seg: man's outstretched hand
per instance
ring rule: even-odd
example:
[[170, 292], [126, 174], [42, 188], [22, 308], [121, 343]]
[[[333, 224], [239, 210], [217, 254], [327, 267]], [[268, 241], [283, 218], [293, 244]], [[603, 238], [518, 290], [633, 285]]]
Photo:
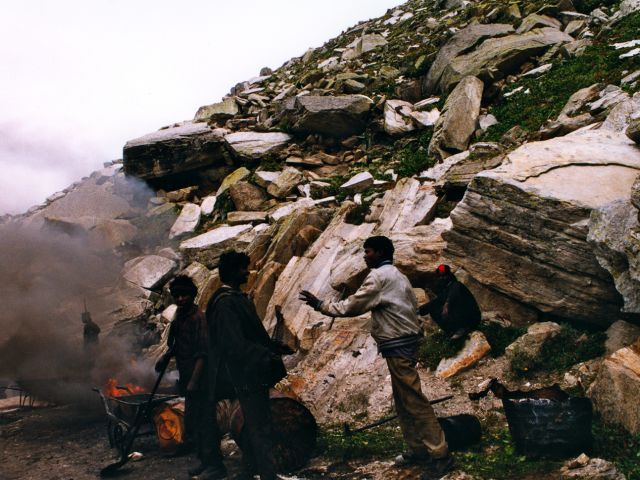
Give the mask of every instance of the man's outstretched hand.
[[307, 290], [303, 290], [299, 292], [299, 299], [303, 301], [316, 310], [318, 309], [322, 302], [314, 295], [308, 291]]

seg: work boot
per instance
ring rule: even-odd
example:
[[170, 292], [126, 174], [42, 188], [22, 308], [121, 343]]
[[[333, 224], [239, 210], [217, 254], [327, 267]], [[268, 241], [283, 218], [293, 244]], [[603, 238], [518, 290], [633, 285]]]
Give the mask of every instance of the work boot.
[[455, 463], [453, 457], [450, 455], [446, 455], [448, 456], [438, 459], [431, 459], [425, 466], [425, 471], [421, 477], [421, 480], [439, 480], [445, 475], [449, 472], [454, 469]]
[[423, 454], [422, 452], [406, 451], [394, 458], [394, 462], [396, 466], [421, 465], [429, 463], [432, 460], [428, 453], [424, 452]]
[[219, 465], [212, 465], [208, 466], [203, 472], [196, 477], [199, 480], [221, 480], [227, 478], [227, 473], [226, 468], [221, 464]]
[[470, 330], [465, 328], [460, 328], [455, 331], [450, 337], [450, 341], [455, 341], [467, 336], [470, 332]]

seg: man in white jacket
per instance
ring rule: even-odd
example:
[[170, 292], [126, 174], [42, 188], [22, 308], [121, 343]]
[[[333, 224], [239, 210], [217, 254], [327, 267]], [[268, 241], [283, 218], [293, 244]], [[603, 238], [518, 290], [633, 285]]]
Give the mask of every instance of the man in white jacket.
[[370, 311], [372, 316], [371, 332], [381, 354], [386, 360], [391, 376], [393, 396], [403, 436], [411, 451], [397, 458], [397, 463], [423, 463], [427, 468], [425, 479], [438, 478], [454, 466], [443, 432], [428, 400], [421, 390], [420, 378], [416, 369], [418, 343], [422, 335], [422, 326], [417, 314], [417, 301], [409, 280], [392, 264], [394, 249], [391, 240], [383, 236], [369, 237], [364, 244], [364, 261], [371, 271], [355, 294], [342, 301], [322, 301], [306, 290], [300, 291], [300, 298], [319, 312], [332, 317], [355, 317]]

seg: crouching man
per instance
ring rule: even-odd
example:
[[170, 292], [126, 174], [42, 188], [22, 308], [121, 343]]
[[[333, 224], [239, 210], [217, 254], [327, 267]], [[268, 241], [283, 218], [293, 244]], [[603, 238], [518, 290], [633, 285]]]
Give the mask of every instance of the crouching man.
[[426, 469], [423, 480], [439, 478], [453, 467], [453, 459], [449, 454], [447, 442], [430, 403], [421, 390], [420, 378], [416, 369], [418, 343], [422, 335], [422, 325], [416, 314], [417, 301], [409, 280], [393, 264], [394, 247], [390, 239], [383, 236], [369, 237], [364, 244], [364, 261], [371, 270], [361, 286], [356, 293], [342, 301], [322, 301], [306, 290], [300, 291], [301, 299], [318, 311], [331, 317], [355, 317], [370, 311], [372, 316], [371, 333], [387, 363], [391, 377], [394, 401], [404, 439], [411, 450], [396, 459], [397, 464], [415, 463], [424, 465]]
[[454, 341], [467, 336], [472, 331], [477, 328], [481, 320], [481, 311], [473, 295], [465, 285], [458, 281], [448, 265], [441, 264], [436, 269], [436, 275], [438, 280], [437, 291], [438, 295], [436, 299], [419, 307], [418, 312], [420, 316], [429, 314], [436, 324]]
[[208, 340], [206, 318], [194, 302], [198, 291], [190, 276], [179, 275], [170, 283], [170, 292], [178, 308], [174, 319], [171, 323], [167, 343], [170, 350], [156, 363], [156, 370], [160, 371], [173, 355], [175, 356], [179, 377], [178, 383], [179, 393], [185, 397], [185, 412], [184, 416], [185, 432], [185, 448], [195, 447], [199, 462], [188, 470], [190, 475], [200, 475], [205, 470], [216, 472], [224, 478], [225, 472], [220, 449], [220, 434], [214, 414], [216, 406], [209, 399], [207, 387], [206, 361], [208, 354]]

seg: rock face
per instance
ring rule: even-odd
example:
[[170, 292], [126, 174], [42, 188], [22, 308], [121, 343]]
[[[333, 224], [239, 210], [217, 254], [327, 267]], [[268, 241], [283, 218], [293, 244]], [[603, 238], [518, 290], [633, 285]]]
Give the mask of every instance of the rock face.
[[181, 125], [164, 129], [127, 142], [124, 147], [123, 152], [124, 171], [129, 175], [144, 179], [152, 179], [165, 177], [214, 165], [223, 162], [228, 156], [224, 147], [223, 135], [202, 123], [185, 122]]
[[467, 53], [463, 53], [452, 58], [442, 70], [439, 80], [433, 89], [443, 92], [448, 92], [463, 78], [470, 75], [475, 76], [485, 81], [497, 80], [513, 72], [525, 61], [544, 52], [551, 46], [570, 42], [574, 39], [556, 28], [537, 28], [520, 35], [509, 35], [486, 40], [476, 48]]
[[606, 351], [609, 355], [620, 349], [628, 346], [636, 342], [640, 336], [640, 326], [638, 326], [621, 320], [612, 324], [607, 331], [607, 339], [605, 343]]
[[291, 128], [295, 131], [301, 133], [318, 133], [329, 136], [344, 137], [361, 133], [366, 126], [366, 121], [373, 103], [371, 99], [362, 95], [316, 96], [309, 95], [296, 98], [293, 111], [289, 115]]
[[608, 272], [601, 267], [587, 239], [589, 219], [592, 211], [621, 198], [629, 198], [631, 188], [640, 168], [640, 152], [624, 134], [603, 130], [579, 131], [553, 140], [526, 144], [509, 154], [502, 165], [496, 169], [478, 174], [471, 183], [463, 200], [452, 213], [453, 229], [445, 235], [448, 245], [445, 253], [453, 264], [463, 267], [475, 280], [511, 298], [529, 305], [542, 312], [607, 326], [618, 317], [622, 301]]
[[237, 132], [226, 135], [224, 139], [227, 143], [231, 151], [237, 156], [244, 159], [258, 159], [285, 146], [293, 137], [285, 133], [273, 132], [261, 133], [263, 132]]
[[615, 283], [616, 288], [623, 298], [624, 302], [622, 312], [640, 314], [640, 224], [638, 220], [638, 211], [631, 203], [629, 199], [623, 199], [607, 204], [592, 212], [589, 224], [588, 241], [592, 246], [600, 265], [610, 273]]
[[466, 150], [472, 135], [476, 129], [484, 85], [478, 78], [470, 76], [462, 79], [448, 97], [443, 109], [442, 114], [434, 126], [434, 133], [429, 146], [429, 154], [440, 160], [458, 152]]
[[353, 42], [352, 46], [342, 53], [342, 60], [352, 60], [359, 57], [363, 54], [388, 44], [386, 40], [382, 35], [376, 34], [365, 34]]
[[605, 421], [622, 425], [632, 434], [640, 433], [640, 411], [637, 407], [637, 400], [640, 394], [640, 341], [636, 341], [633, 345], [621, 349], [605, 359], [594, 382], [587, 393], [594, 403], [595, 409], [600, 413]]

